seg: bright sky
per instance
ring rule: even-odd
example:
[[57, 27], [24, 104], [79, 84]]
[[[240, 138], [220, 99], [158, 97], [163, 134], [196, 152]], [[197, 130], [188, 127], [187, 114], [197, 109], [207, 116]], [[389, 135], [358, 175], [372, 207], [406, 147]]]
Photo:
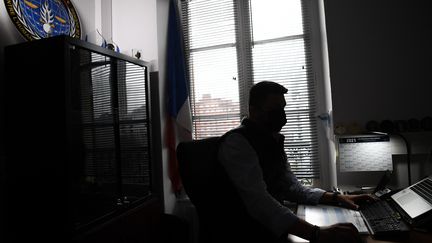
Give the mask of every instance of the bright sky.
[[255, 41], [267, 39], [277, 38], [285, 36], [295, 35], [303, 33], [302, 27], [301, 6], [300, 0], [251, 0], [252, 12], [253, 36]]

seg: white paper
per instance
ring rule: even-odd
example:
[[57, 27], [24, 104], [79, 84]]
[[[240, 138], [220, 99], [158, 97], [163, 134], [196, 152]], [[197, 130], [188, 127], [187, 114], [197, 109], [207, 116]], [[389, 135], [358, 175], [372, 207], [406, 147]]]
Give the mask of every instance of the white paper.
[[339, 150], [340, 172], [377, 171], [393, 170], [392, 157], [390, 142], [372, 142], [368, 143], [345, 143], [339, 144]]
[[297, 215], [302, 218], [306, 221], [312, 224], [319, 226], [327, 226], [338, 223], [342, 223], [349, 222], [353, 224], [358, 230], [360, 234], [369, 234], [368, 230], [364, 221], [359, 211], [339, 207], [324, 205], [319, 205], [315, 206], [309, 205], [299, 205]]

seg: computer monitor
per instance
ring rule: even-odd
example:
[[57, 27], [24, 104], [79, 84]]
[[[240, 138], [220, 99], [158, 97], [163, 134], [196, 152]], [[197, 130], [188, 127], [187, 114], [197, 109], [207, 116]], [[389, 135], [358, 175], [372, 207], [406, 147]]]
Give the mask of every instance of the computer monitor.
[[351, 135], [337, 136], [337, 143], [338, 153], [337, 162], [337, 180], [339, 185], [376, 186], [386, 171], [393, 171], [392, 150], [389, 135]]

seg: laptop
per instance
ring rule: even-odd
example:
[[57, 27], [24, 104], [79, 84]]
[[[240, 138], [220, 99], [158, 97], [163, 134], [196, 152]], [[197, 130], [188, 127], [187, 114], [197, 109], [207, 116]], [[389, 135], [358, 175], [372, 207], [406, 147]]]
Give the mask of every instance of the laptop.
[[402, 216], [410, 225], [415, 226], [420, 226], [432, 220], [432, 176], [429, 176], [402, 190], [396, 193], [391, 196], [393, 202], [394, 202]]
[[384, 237], [399, 237], [408, 235], [411, 227], [418, 227], [424, 225], [432, 220], [432, 177], [428, 177], [423, 179], [416, 183], [390, 196], [385, 195], [381, 200], [371, 203], [364, 204], [359, 210], [371, 234], [372, 235], [377, 238]]

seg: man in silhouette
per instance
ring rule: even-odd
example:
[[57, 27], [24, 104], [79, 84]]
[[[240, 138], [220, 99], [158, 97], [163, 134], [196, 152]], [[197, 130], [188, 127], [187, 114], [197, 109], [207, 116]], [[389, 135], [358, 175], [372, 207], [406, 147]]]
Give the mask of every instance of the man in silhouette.
[[361, 200], [374, 200], [370, 195], [341, 195], [324, 191], [318, 188], [310, 188], [302, 185], [291, 171], [284, 148], [284, 136], [279, 133], [287, 121], [285, 111], [286, 102], [284, 96], [288, 91], [285, 87], [273, 82], [264, 81], [254, 85], [250, 90], [249, 105], [249, 116], [242, 121], [240, 126], [224, 134], [219, 149], [218, 158], [238, 192], [249, 215], [270, 231], [282, 242], [287, 241], [287, 235], [292, 234], [314, 242], [357, 242], [361, 240], [358, 231], [351, 223], [337, 224], [326, 227], [319, 227], [311, 224], [299, 218], [282, 204], [284, 200], [306, 204], [339, 204], [352, 209], [358, 208], [357, 202]]

